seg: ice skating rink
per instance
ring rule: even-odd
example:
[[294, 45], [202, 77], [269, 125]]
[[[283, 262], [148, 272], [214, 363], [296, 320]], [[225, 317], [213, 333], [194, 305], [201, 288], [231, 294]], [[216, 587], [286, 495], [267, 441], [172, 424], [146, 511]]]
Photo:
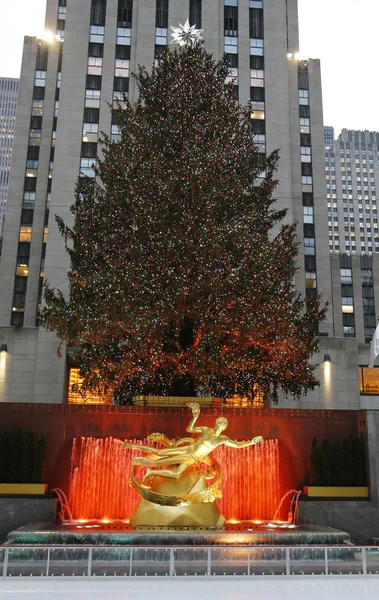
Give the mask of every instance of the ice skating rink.
[[0, 580], [0, 600], [7, 600], [103, 600], [107, 599], [116, 600], [272, 600], [294, 600], [294, 598], [305, 598], [309, 600], [375, 600], [379, 599], [379, 577], [350, 577], [327, 579], [313, 578], [290, 580], [257, 580], [253, 581], [237, 580], [230, 581], [222, 580], [162, 580], [148, 581], [143, 579], [136, 581], [101, 579], [87, 581], [69, 580], [31, 580], [30, 578], [21, 580]]

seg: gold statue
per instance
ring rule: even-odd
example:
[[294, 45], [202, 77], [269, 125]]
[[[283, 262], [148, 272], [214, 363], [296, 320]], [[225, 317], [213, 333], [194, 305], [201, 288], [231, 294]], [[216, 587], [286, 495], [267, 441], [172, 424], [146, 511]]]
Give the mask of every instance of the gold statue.
[[[202, 463], [206, 457], [220, 445], [224, 445], [234, 448], [242, 448], [260, 443], [263, 439], [260, 435], [248, 441], [234, 441], [221, 433], [228, 427], [228, 420], [224, 417], [217, 418], [213, 428], [202, 426], [194, 426], [200, 414], [200, 407], [197, 402], [187, 404], [192, 411], [193, 417], [186, 429], [188, 433], [198, 434], [197, 439], [183, 438], [173, 445], [163, 434], [155, 433], [149, 436], [148, 440], [160, 441], [169, 447], [161, 449], [146, 445], [142, 446], [125, 442], [122, 446], [140, 450], [154, 455], [150, 457], [135, 457], [132, 461], [134, 465], [149, 466], [142, 481], [143, 485], [154, 476], [178, 480], [190, 469]], [[208, 470], [208, 477], [202, 472], [203, 477], [208, 478], [214, 474], [214, 470], [211, 466]]]
[[[242, 448], [257, 444], [264, 439], [260, 436], [248, 441], [235, 441], [222, 434], [229, 423], [225, 417], [217, 418], [213, 428], [195, 425], [200, 413], [199, 403], [193, 402], [188, 405], [192, 412], [192, 419], [187, 427], [187, 433], [196, 434], [196, 438], [188, 437], [170, 441], [163, 433], [154, 433], [147, 437], [149, 441], [160, 442], [165, 448], [158, 448], [154, 446], [133, 444], [127, 442], [123, 443], [123, 448], [132, 448], [144, 452], [148, 456], [136, 457], [132, 460], [133, 468], [130, 483], [141, 497], [139, 504], [133, 514], [131, 520], [132, 527], [194, 527], [221, 528], [226, 521], [220, 513], [215, 500], [222, 497], [221, 486], [221, 467], [210, 454], [219, 446], [224, 445], [234, 448]], [[142, 475], [144, 467], [147, 467], [146, 474]]]

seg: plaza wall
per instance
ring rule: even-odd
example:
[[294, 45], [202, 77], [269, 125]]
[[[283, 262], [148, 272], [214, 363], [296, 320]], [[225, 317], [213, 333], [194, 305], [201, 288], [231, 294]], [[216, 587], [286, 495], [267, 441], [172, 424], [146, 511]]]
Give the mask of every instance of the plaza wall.
[[[100, 438], [111, 436], [121, 439], [141, 439], [153, 432], [163, 432], [170, 438], [183, 437], [191, 415], [187, 408], [180, 409], [121, 406], [99, 406], [20, 403], [0, 403], [0, 422], [2, 428], [20, 428], [34, 431], [37, 434], [44, 433], [47, 439], [48, 451], [47, 477], [50, 488], [59, 487], [68, 492], [70, 476], [70, 460], [73, 438], [90, 436]], [[222, 415], [228, 417], [229, 425], [226, 433], [231, 439], [244, 440], [261, 434], [265, 439], [279, 439], [280, 461], [280, 491], [284, 493], [292, 488], [300, 489], [307, 481], [307, 462], [312, 439], [314, 435], [320, 440], [325, 437], [333, 440], [367, 434], [367, 411], [274, 409], [244, 409], [240, 408], [216, 409], [208, 408], [202, 410], [200, 423], [212, 427], [216, 417]]]

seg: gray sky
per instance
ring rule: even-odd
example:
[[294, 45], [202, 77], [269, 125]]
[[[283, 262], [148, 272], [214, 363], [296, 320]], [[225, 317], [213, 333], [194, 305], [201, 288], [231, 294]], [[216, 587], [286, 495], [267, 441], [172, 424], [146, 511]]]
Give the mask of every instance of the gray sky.
[[[323, 87], [324, 119], [325, 124], [334, 126], [337, 136], [341, 128], [379, 130], [379, 109], [378, 105], [379, 81], [377, 61], [378, 47], [379, 0], [298, 0], [300, 23], [300, 50], [303, 57], [321, 58]], [[23, 36], [41, 34], [43, 29], [46, 0], [0, 0], [0, 77], [18, 77], [20, 70]]]

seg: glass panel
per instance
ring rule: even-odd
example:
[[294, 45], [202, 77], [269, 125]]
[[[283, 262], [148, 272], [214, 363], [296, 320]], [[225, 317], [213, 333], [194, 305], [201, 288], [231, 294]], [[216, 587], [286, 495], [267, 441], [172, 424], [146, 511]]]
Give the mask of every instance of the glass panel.
[[373, 368], [360, 368], [360, 388], [361, 394], [378, 395], [379, 393], [379, 369]]
[[26, 277], [28, 274], [28, 265], [24, 264], [19, 264], [21, 265], [17, 265], [16, 270], [16, 275], [19, 276]]
[[35, 577], [46, 575], [47, 559], [47, 554], [48, 552], [46, 548], [10, 548], [9, 551], [8, 558], [7, 577], [31, 576]]
[[3, 574], [3, 567], [4, 563], [5, 549], [0, 548], [0, 578]]
[[354, 547], [341, 547], [337, 548], [327, 548], [328, 568], [328, 573], [331, 575], [355, 575], [363, 573], [363, 566], [362, 549]]
[[366, 548], [366, 556], [367, 570], [367, 574], [372, 574], [379, 575], [379, 548]]
[[216, 576], [221, 575], [234, 575], [243, 576], [248, 574], [248, 548], [211, 548], [211, 574]]
[[286, 575], [286, 557], [284, 548], [250, 548], [250, 575]]
[[174, 551], [174, 574], [177, 576], [192, 576], [196, 575], [199, 576], [207, 574], [207, 549], [199, 548], [176, 548]]
[[20, 227], [19, 240], [21, 242], [31, 242], [32, 232], [32, 227], [26, 227], [22, 226]]
[[91, 576], [129, 576], [130, 572], [130, 548], [111, 548], [94, 548], [92, 553]]
[[87, 576], [88, 572], [88, 560], [89, 550], [86, 548], [51, 548], [50, 555], [49, 576]]
[[142, 549], [133, 549], [132, 554], [132, 576], [169, 576], [170, 559], [169, 548], [158, 548], [154, 549], [152, 548]]
[[290, 562], [290, 575], [325, 575], [326, 570], [325, 565], [325, 548], [292, 548], [289, 550]]

